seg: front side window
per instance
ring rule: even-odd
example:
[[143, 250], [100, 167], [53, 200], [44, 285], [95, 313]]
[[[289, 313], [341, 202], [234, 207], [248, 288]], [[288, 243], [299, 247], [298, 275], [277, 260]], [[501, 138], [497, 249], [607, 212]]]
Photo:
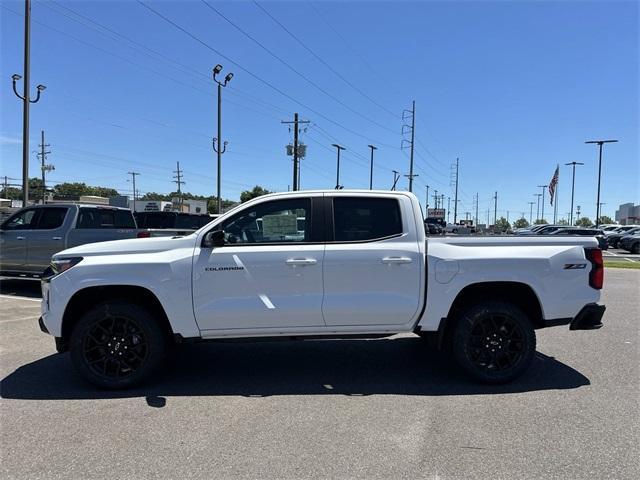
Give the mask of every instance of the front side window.
[[43, 208], [40, 217], [38, 221], [37, 229], [42, 230], [56, 229], [62, 226], [68, 209], [66, 208]]
[[280, 200], [266, 202], [244, 210], [223, 223], [221, 227], [225, 233], [225, 241], [230, 244], [288, 243], [310, 242], [311, 208], [311, 200], [307, 198], [300, 199]]
[[334, 219], [334, 238], [336, 242], [365, 241], [379, 239], [401, 234], [403, 230], [399, 204], [396, 199], [386, 198], [351, 197], [335, 197], [333, 201]]
[[35, 227], [35, 222], [37, 210], [35, 209], [28, 209], [23, 211], [16, 214], [6, 221], [2, 226], [2, 230], [18, 230], [31, 229]]

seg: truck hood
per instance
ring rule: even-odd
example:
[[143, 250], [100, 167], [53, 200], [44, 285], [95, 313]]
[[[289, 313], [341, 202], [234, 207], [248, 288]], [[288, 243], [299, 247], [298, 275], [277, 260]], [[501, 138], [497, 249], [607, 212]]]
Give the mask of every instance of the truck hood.
[[127, 239], [94, 243], [86, 244], [64, 250], [55, 254], [53, 258], [70, 257], [77, 257], [132, 254], [160, 252], [174, 249], [194, 247], [197, 236], [193, 234], [183, 237], [158, 237]]

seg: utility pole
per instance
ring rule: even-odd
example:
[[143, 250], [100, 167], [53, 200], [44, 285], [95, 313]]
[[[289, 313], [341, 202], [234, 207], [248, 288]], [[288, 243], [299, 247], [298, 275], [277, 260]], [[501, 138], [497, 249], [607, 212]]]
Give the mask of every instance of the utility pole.
[[132, 176], [133, 194], [133, 207], [134, 205], [133, 211], [135, 211], [136, 205], [137, 196], [136, 185], [136, 176], [141, 174], [138, 172], [131, 171], [127, 173]]
[[411, 115], [411, 126], [404, 124], [402, 129], [404, 134], [404, 129], [406, 128], [410, 129], [411, 133], [411, 140], [409, 141], [403, 139], [401, 143], [401, 148], [403, 148], [405, 143], [409, 143], [410, 147], [410, 158], [409, 173], [407, 176], [409, 179], [409, 191], [412, 193], [414, 173], [413, 175], [414, 157], [415, 127], [415, 99], [412, 103], [412, 110], [403, 110], [403, 121], [405, 121], [408, 117], [407, 113]]
[[296, 191], [300, 189], [300, 177], [299, 173], [300, 165], [299, 132], [299, 124], [307, 124], [311, 122], [304, 120], [300, 120], [297, 111], [294, 115], [294, 121], [281, 121], [282, 124], [294, 124], [294, 134], [293, 157], [293, 191]]
[[538, 185], [538, 187], [542, 189], [542, 211], [541, 213], [542, 217], [541, 217], [543, 221], [545, 219], [544, 214], [544, 197], [545, 189], [549, 186], [547, 185]]
[[213, 79], [217, 84], [217, 137], [213, 139], [212, 143], [214, 152], [217, 154], [217, 213], [222, 214], [221, 181], [221, 162], [222, 154], [226, 152], [227, 141], [222, 142], [221, 121], [221, 102], [222, 88], [226, 86], [233, 77], [233, 73], [228, 73], [225, 77], [223, 81], [218, 81], [217, 76], [222, 70], [222, 65], [218, 64], [213, 68]]
[[373, 179], [373, 175], [374, 155], [374, 150], [378, 150], [376, 149], [378, 148], [373, 145], [368, 145], [368, 146], [371, 150], [370, 170], [370, 190], [372, 190]]
[[55, 170], [55, 166], [45, 164], [46, 159], [46, 155], [50, 154], [52, 151], [46, 151], [46, 147], [50, 146], [49, 144], [45, 144], [45, 135], [42, 129], [41, 134], [40, 153], [36, 154], [41, 161], [42, 190], [42, 204], [45, 204], [46, 184], [45, 172]]
[[177, 174], [172, 178], [174, 178], [173, 183], [177, 183], [177, 190], [179, 201], [179, 211], [182, 212], [183, 210], [183, 198], [182, 194], [181, 185], [187, 183], [182, 180], [183, 177], [182, 172], [183, 172], [180, 168], [180, 164], [177, 160], [177, 169], [173, 173]]
[[597, 194], [596, 207], [597, 205], [596, 218], [596, 229], [599, 225], [600, 209], [600, 197], [601, 175], [601, 170], [602, 156], [603, 144], [608, 143], [617, 143], [619, 140], [596, 140], [592, 141], [586, 141], [585, 144], [597, 144], [599, 147], [599, 162], [598, 175]]
[[571, 209], [570, 207], [571, 217], [569, 222], [569, 226], [573, 224], [573, 211], [574, 201], [575, 179], [575, 169], [576, 165], [584, 165], [584, 163], [578, 162], [572, 161], [574, 162], [565, 163], [565, 165], [571, 165], [572, 167], [572, 181], [571, 202]]
[[[450, 209], [451, 199], [448, 195], [447, 197], [448, 206], [447, 209], [447, 223], [450, 223]], [[454, 213], [454, 223], [456, 223], [456, 217]], [[455, 209], [455, 206], [454, 207]]]
[[[24, 59], [23, 76], [16, 74], [12, 74], [12, 83], [14, 94], [23, 101], [23, 121], [22, 164], [22, 187], [23, 207], [28, 206], [29, 194], [29, 108], [31, 103], [37, 103], [46, 87], [40, 83], [37, 87], [37, 94], [34, 100], [30, 100], [30, 37], [31, 15], [31, 0], [25, 0], [24, 53]], [[16, 83], [22, 78], [23, 80], [23, 94], [21, 95], [17, 92]]]
[[413, 183], [413, 178], [420, 176], [417, 174], [405, 174], [404, 177], [408, 178], [411, 185], [412, 181]]
[[494, 228], [497, 223], [497, 199], [498, 195], [496, 190], [494, 198]]
[[529, 225], [532, 225], [532, 210], [533, 204], [536, 202], [528, 202], [530, 206], [530, 214]]
[[477, 191], [476, 196], [476, 201], [475, 216], [476, 228], [478, 224], [478, 218], [479, 200], [479, 194]]
[[433, 198], [434, 196], [435, 209], [438, 209], [439, 206], [438, 201], [439, 200], [438, 191], [436, 190], [434, 190], [434, 193]]
[[[340, 177], [340, 151], [342, 150], [346, 150], [346, 148], [337, 144], [332, 144], [337, 150], [337, 164], [336, 181], [336, 185], [335, 189], [338, 190], [343, 188], [344, 187], [340, 185], [339, 175]], [[395, 181], [394, 183], [394, 188], [395, 186]]]
[[400, 172], [396, 171], [397, 170], [392, 170], [394, 176], [393, 183], [391, 189], [393, 192], [394, 190], [395, 192], [397, 183], [400, 177]]
[[455, 190], [454, 211], [454, 225], [457, 221], [457, 217], [458, 195], [458, 191], [459, 169], [459, 158], [456, 158], [455, 171]]

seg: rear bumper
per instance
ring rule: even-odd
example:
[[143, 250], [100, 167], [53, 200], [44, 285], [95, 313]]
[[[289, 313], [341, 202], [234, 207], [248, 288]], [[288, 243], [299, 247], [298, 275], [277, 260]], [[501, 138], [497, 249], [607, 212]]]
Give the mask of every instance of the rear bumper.
[[570, 330], [592, 330], [601, 328], [603, 325], [601, 320], [606, 309], [605, 305], [595, 303], [591, 303], [584, 306], [575, 318], [570, 322]]
[[583, 307], [577, 315], [573, 318], [562, 318], [545, 320], [543, 327], [549, 327], [565, 325], [570, 325], [570, 330], [592, 330], [601, 328], [603, 325], [601, 321], [606, 309], [605, 305], [594, 303], [589, 303]]

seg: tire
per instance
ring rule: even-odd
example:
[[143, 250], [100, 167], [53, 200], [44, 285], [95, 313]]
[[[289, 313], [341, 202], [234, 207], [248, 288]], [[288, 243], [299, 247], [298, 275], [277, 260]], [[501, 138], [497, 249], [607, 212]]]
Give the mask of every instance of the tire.
[[456, 362], [466, 373], [479, 382], [490, 384], [500, 384], [509, 382], [520, 376], [530, 365], [533, 359], [536, 347], [536, 337], [532, 324], [522, 310], [509, 302], [497, 301], [486, 301], [474, 305], [462, 312], [456, 320], [451, 345], [453, 355]]
[[639, 254], [640, 252], [640, 242], [635, 242], [635, 243], [631, 245], [630, 250], [629, 248], [630, 253], [635, 254]]
[[70, 340], [70, 356], [74, 367], [85, 380], [101, 388], [111, 390], [129, 388], [139, 384], [150, 377], [162, 363], [168, 351], [169, 343], [168, 337], [149, 311], [138, 305], [121, 301], [110, 301], [98, 305], [84, 314], [74, 327]]
[[452, 233], [457, 234], [458, 233], [458, 229], [454, 229], [453, 228]]

